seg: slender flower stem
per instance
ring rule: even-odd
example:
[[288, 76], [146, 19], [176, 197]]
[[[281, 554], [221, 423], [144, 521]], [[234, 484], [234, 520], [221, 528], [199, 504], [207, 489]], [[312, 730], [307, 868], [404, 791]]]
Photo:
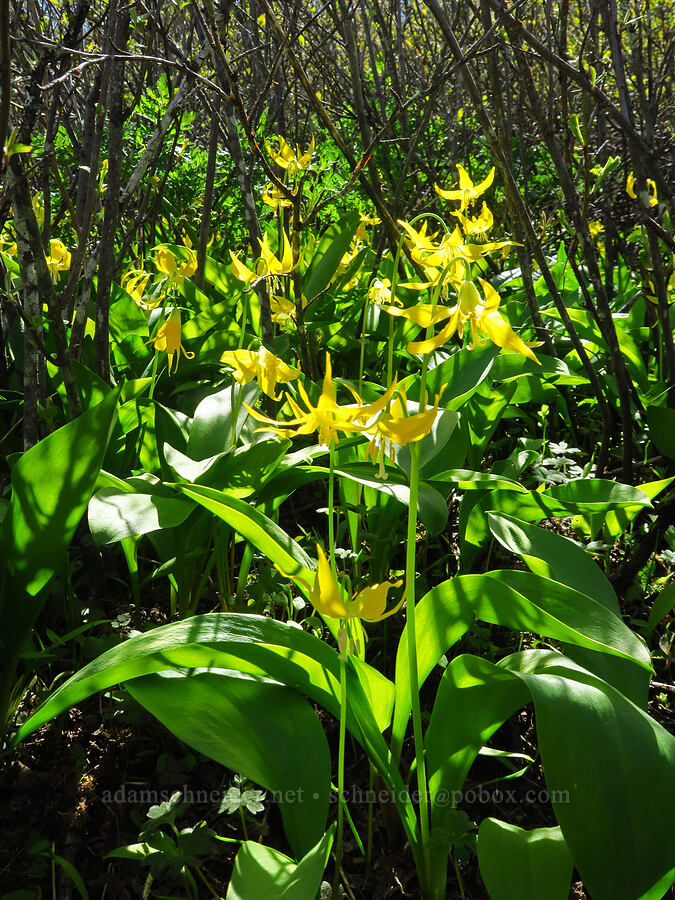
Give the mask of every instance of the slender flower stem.
[[153, 399], [157, 376], [159, 353], [155, 348], [155, 355], [154, 355], [152, 371], [151, 376], [151, 382], [149, 392], [149, 399], [152, 400]]
[[346, 667], [347, 641], [346, 620], [342, 620], [340, 626], [339, 644], [341, 642], [340, 651], [340, 721], [338, 759], [338, 802], [335, 870], [332, 889], [332, 896], [333, 900], [338, 897], [343, 848], [344, 804], [344, 764], [346, 737], [347, 696]]
[[331, 569], [334, 578], [337, 580], [337, 572], [335, 560], [335, 538], [334, 515], [334, 485], [335, 481], [334, 468], [334, 443], [332, 440], [329, 445], [329, 473], [328, 496], [328, 529], [329, 557]]
[[420, 704], [415, 621], [415, 591], [417, 511], [417, 502], [419, 490], [419, 445], [413, 442], [410, 446], [410, 489], [406, 555], [406, 568], [407, 590], [406, 603], [408, 664], [410, 683], [413, 730], [419, 803], [420, 830], [425, 868], [425, 882], [429, 878], [431, 865], [429, 839], [429, 813], [426, 770], [424, 755], [421, 710]]

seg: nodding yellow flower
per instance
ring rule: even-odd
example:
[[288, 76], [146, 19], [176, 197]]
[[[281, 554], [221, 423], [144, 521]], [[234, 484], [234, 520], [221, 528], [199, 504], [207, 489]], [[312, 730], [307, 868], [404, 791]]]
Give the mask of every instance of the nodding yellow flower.
[[262, 201], [276, 211], [279, 207], [288, 207], [292, 206], [292, 201], [286, 198], [280, 189], [270, 182], [266, 186], [262, 192]]
[[454, 211], [451, 214], [459, 219], [465, 236], [473, 236], [478, 240], [482, 242], [486, 241], [487, 237], [487, 232], [493, 225], [493, 217], [492, 213], [484, 201], [482, 205], [481, 214], [477, 217], [468, 218], [460, 212]]
[[[653, 207], [658, 205], [658, 196], [655, 181], [651, 179], [647, 179], [647, 192], [640, 192], [645, 206]], [[636, 178], [632, 170], [628, 176], [626, 184], [626, 193], [633, 199], [638, 199], [635, 189]]]
[[452, 308], [441, 307], [421, 304], [416, 307], [400, 310], [393, 307], [383, 307], [390, 314], [405, 317], [426, 328], [446, 319], [447, 323], [437, 335], [431, 338], [416, 342], [411, 342], [406, 346], [410, 354], [424, 354], [432, 352], [447, 343], [457, 331], [462, 339], [465, 323], [470, 323], [472, 335], [472, 345], [477, 344], [477, 330], [482, 331], [495, 345], [515, 351], [539, 363], [537, 358], [530, 348], [513, 330], [499, 312], [500, 298], [496, 290], [487, 282], [479, 278], [484, 294], [483, 299], [472, 281], [467, 280], [463, 281], [458, 292], [457, 304]]
[[258, 431], [268, 431], [283, 437], [291, 437], [311, 434], [316, 431], [321, 443], [327, 445], [338, 440], [338, 432], [355, 433], [362, 431], [366, 422], [387, 405], [396, 387], [396, 380], [384, 395], [372, 404], [363, 404], [360, 397], [352, 390], [352, 394], [357, 401], [355, 405], [341, 406], [336, 403], [330, 355], [326, 353], [326, 370], [321, 395], [314, 407], [302, 383], [298, 383], [298, 389], [306, 411], [286, 392], [286, 399], [296, 417], [285, 421], [272, 420], [247, 405], [246, 407], [253, 417], [265, 425]]
[[181, 352], [189, 359], [194, 358], [194, 353], [186, 350], [181, 341], [181, 314], [179, 308], [174, 308], [155, 336], [145, 343], [153, 343], [156, 351], [166, 351], [168, 358], [168, 374], [171, 374], [174, 356], [176, 356], [176, 362], [175, 371], [177, 368]]
[[592, 238], [595, 239], [604, 232], [604, 226], [600, 220], [594, 220], [589, 223], [589, 232]]
[[331, 570], [330, 565], [322, 548], [317, 543], [318, 562], [317, 573], [310, 594], [310, 601], [317, 611], [326, 617], [345, 620], [352, 618], [358, 618], [368, 622], [378, 622], [396, 613], [403, 605], [403, 598], [391, 609], [386, 611], [387, 596], [390, 589], [402, 586], [402, 581], [377, 583], [363, 589], [351, 600], [343, 598]]
[[293, 255], [290, 242], [285, 230], [283, 232], [283, 253], [280, 260], [273, 254], [269, 246], [268, 239], [268, 234], [265, 234], [262, 241], [260, 241], [261, 257], [266, 270], [265, 274], [272, 275], [290, 274], [293, 268]]
[[371, 442], [366, 454], [375, 462], [379, 462], [379, 477], [386, 478], [384, 459], [386, 455], [393, 463], [396, 458], [396, 449], [394, 445], [403, 446], [421, 440], [431, 431], [437, 416], [441, 391], [436, 397], [433, 406], [413, 414], [409, 414], [405, 387], [401, 385], [388, 410], [383, 411], [364, 428], [363, 433], [371, 438]]
[[275, 149], [270, 143], [266, 141], [266, 147], [271, 159], [282, 168], [293, 174], [308, 168], [315, 148], [315, 140], [313, 135], [306, 153], [302, 154], [297, 146], [295, 154], [282, 135], [277, 138], [272, 138], [279, 141], [279, 150]]
[[376, 279], [371, 285], [368, 292], [369, 299], [374, 303], [381, 304], [391, 302], [391, 281], [386, 277], [385, 279]]
[[121, 282], [121, 286], [132, 298], [136, 302], [138, 306], [147, 311], [154, 309], [159, 305], [162, 299], [161, 294], [153, 300], [144, 300], [143, 297], [148, 282], [150, 278], [150, 274], [141, 269], [129, 269], [122, 277]]
[[451, 309], [442, 306], [429, 304], [417, 304], [416, 306], [405, 308], [401, 308], [394, 306], [381, 306], [384, 311], [393, 316], [402, 317], [408, 319], [421, 327], [426, 328], [439, 323], [450, 317], [453, 313]]
[[255, 379], [263, 392], [272, 399], [278, 400], [275, 390], [277, 383], [286, 383], [298, 377], [301, 369], [289, 366], [265, 348], [261, 347], [258, 351], [243, 350], [227, 351], [222, 354], [220, 361], [234, 369], [234, 378], [239, 384], [244, 385]]
[[266, 277], [290, 274], [293, 269], [293, 255], [291, 245], [285, 230], [283, 230], [283, 252], [280, 260], [270, 250], [267, 233], [260, 242], [261, 256], [256, 267], [256, 272], [250, 269], [238, 259], [238, 258], [231, 250], [232, 272], [238, 280], [250, 284]]
[[281, 295], [272, 294], [270, 297], [271, 315], [273, 322], [283, 327], [293, 320], [295, 312], [295, 305], [293, 301]]
[[155, 258], [155, 264], [161, 273], [166, 276], [171, 283], [179, 287], [183, 285], [185, 279], [193, 276], [197, 269], [197, 257], [195, 252], [190, 248], [188, 248], [188, 259], [179, 266], [176, 258], [172, 252], [166, 248], [158, 248]]
[[71, 261], [71, 255], [66, 246], [58, 239], [50, 239], [50, 250], [46, 260], [50, 275], [53, 282], [57, 281], [61, 272], [70, 269]]
[[435, 185], [435, 188], [438, 194], [445, 199], [452, 200], [458, 200], [460, 203], [460, 212], [464, 212], [470, 205], [490, 187], [494, 179], [495, 168], [493, 167], [487, 177], [479, 184], [475, 185], [468, 174], [462, 166], [457, 164], [459, 176], [459, 188], [456, 189], [444, 190]]

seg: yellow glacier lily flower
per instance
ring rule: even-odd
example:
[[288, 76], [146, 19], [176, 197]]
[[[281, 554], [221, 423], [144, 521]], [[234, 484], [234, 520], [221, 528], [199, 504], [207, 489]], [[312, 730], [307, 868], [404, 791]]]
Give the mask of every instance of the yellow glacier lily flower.
[[269, 431], [283, 437], [291, 437], [311, 434], [316, 431], [321, 443], [327, 445], [338, 440], [338, 432], [349, 433], [357, 433], [363, 430], [365, 423], [388, 404], [396, 385], [395, 381], [386, 393], [378, 400], [371, 404], [364, 405], [356, 393], [351, 391], [357, 401], [356, 405], [341, 406], [336, 403], [330, 355], [326, 353], [326, 370], [321, 394], [316, 406], [313, 406], [302, 383], [298, 383], [298, 389], [306, 411], [286, 392], [286, 397], [295, 417], [284, 422], [271, 419], [245, 404], [252, 416], [265, 425], [257, 431]]
[[266, 141], [266, 147], [270, 156], [275, 163], [292, 174], [305, 170], [309, 166], [315, 147], [315, 138], [312, 136], [309, 147], [306, 153], [302, 154], [297, 146], [295, 154], [282, 135], [277, 138], [272, 138], [279, 141], [279, 150], [275, 149], [270, 143]]
[[452, 200], [458, 200], [460, 203], [460, 212], [464, 212], [468, 207], [492, 185], [494, 178], [495, 168], [493, 167], [487, 177], [477, 185], [475, 185], [468, 174], [462, 166], [457, 164], [459, 176], [459, 189], [444, 190], [435, 185], [435, 188], [438, 194], [445, 199]]
[[154, 300], [144, 300], [143, 297], [148, 282], [150, 278], [150, 274], [141, 269], [130, 269], [123, 275], [120, 283], [122, 288], [129, 294], [139, 307], [147, 311], [156, 308], [162, 300], [161, 294]]
[[57, 281], [61, 272], [70, 269], [71, 261], [71, 255], [66, 246], [58, 239], [50, 239], [50, 250], [46, 260], [50, 275], [53, 282]]
[[262, 201], [276, 211], [279, 207], [288, 207], [292, 206], [292, 201], [286, 198], [280, 189], [270, 182], [266, 186], [262, 192]]
[[273, 275], [290, 274], [293, 268], [293, 255], [290, 242], [285, 230], [283, 232], [283, 253], [280, 260], [273, 254], [269, 246], [267, 233], [265, 234], [262, 241], [260, 241], [261, 257], [266, 270], [265, 275]]
[[468, 218], [460, 212], [454, 211], [450, 214], [458, 218], [462, 226], [463, 231], [466, 236], [473, 236], [480, 241], [486, 241], [487, 237], [487, 231], [493, 226], [493, 215], [485, 202], [482, 203], [481, 214], [477, 217]]
[[383, 304], [391, 301], [391, 281], [387, 278], [382, 279], [376, 279], [371, 285], [369, 289], [368, 294], [370, 301], [377, 304]]
[[179, 287], [183, 285], [185, 278], [189, 278], [193, 276], [197, 269], [197, 257], [195, 252], [190, 248], [188, 248], [188, 259], [179, 265], [177, 260], [173, 253], [167, 248], [158, 248], [155, 258], [155, 264], [161, 273], [173, 284]]
[[189, 359], [194, 358], [195, 354], [185, 349], [181, 340], [181, 314], [179, 308], [174, 308], [155, 336], [145, 343], [154, 343], [155, 351], [167, 351], [168, 361], [168, 373], [171, 374], [174, 356], [176, 356], [176, 362], [175, 371], [177, 368], [181, 352]]
[[272, 399], [278, 400], [275, 390], [277, 383], [286, 383], [298, 377], [301, 369], [289, 366], [265, 348], [261, 347], [258, 351], [240, 350], [223, 352], [220, 361], [234, 369], [234, 378], [239, 384], [244, 385], [255, 379], [263, 392]]
[[394, 463], [396, 458], [396, 449], [394, 445], [403, 446], [421, 440], [431, 431], [437, 416], [440, 397], [440, 393], [436, 396], [434, 405], [414, 414], [409, 414], [405, 388], [402, 384], [388, 411], [383, 411], [367, 425], [363, 432], [370, 437], [371, 442], [366, 454], [375, 462], [379, 461], [379, 476], [385, 479], [384, 461], [385, 455]]
[[321, 546], [317, 544], [318, 560], [317, 574], [310, 595], [310, 600], [317, 611], [326, 617], [340, 619], [358, 618], [368, 622], [378, 622], [396, 613], [403, 605], [403, 598], [390, 610], [386, 611], [387, 596], [390, 589], [401, 586], [402, 581], [378, 583], [361, 590], [353, 600], [344, 599], [331, 571], [329, 562]]
[[[647, 179], [647, 192], [641, 192], [641, 198], [643, 198], [644, 205], [652, 207], [658, 205], [658, 196], [655, 181], [651, 179]], [[633, 199], [638, 199], [635, 189], [636, 178], [632, 170], [628, 176], [626, 184], [626, 193]]]
[[472, 345], [476, 346], [478, 330], [482, 331], [496, 345], [519, 353], [531, 359], [539, 364], [539, 361], [528, 345], [516, 334], [499, 312], [500, 298], [496, 290], [487, 282], [479, 278], [484, 294], [483, 299], [472, 281], [463, 281], [458, 294], [458, 301], [455, 307], [449, 311], [448, 322], [438, 335], [426, 340], [408, 343], [407, 351], [413, 354], [427, 354], [447, 343], [456, 332], [463, 338], [464, 325], [468, 322], [472, 333]]
[[241, 262], [231, 250], [232, 272], [238, 280], [250, 284], [268, 276], [288, 275], [293, 269], [293, 255], [291, 245], [285, 230], [283, 230], [283, 252], [279, 260], [270, 249], [267, 234], [259, 241], [261, 256], [254, 272]]

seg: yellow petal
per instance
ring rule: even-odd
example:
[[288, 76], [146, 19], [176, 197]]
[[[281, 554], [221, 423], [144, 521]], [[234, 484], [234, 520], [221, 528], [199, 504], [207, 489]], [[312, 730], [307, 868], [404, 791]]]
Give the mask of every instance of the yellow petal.
[[322, 614], [331, 618], [348, 618], [349, 614], [343, 601], [337, 584], [330, 569], [330, 565], [321, 546], [317, 544], [318, 560], [317, 572], [314, 584], [310, 593], [310, 600], [317, 611]]
[[232, 262], [232, 272], [237, 279], [246, 283], [250, 283], [258, 278], [257, 274], [249, 269], [243, 264], [240, 261], [236, 255], [230, 250], [230, 254]]
[[495, 345], [512, 350], [525, 356], [540, 364], [536, 356], [532, 351], [512, 329], [510, 325], [506, 322], [498, 311], [494, 310], [482, 315], [479, 320], [479, 326], [488, 336]]
[[627, 178], [626, 187], [626, 193], [633, 199], [637, 199], [637, 196], [635, 192], [635, 183], [636, 179], [634, 174], [631, 170]]
[[408, 353], [415, 355], [429, 353], [439, 348], [448, 342], [458, 328], [459, 320], [459, 307], [455, 307], [448, 322], [440, 332], [436, 336], [429, 339], [417, 342], [410, 342], [407, 346]]
[[402, 607], [405, 597], [405, 592], [397, 604], [387, 612], [385, 612], [387, 596], [390, 588], [399, 587], [402, 583], [401, 579], [394, 582], [386, 582], [370, 586], [362, 590], [354, 600], [358, 610], [358, 616], [366, 621], [373, 622], [380, 621], [396, 613]]
[[407, 308], [401, 308], [394, 306], [382, 306], [381, 309], [391, 315], [408, 319], [420, 326], [426, 328], [445, 320], [452, 315], [452, 311], [446, 307], [429, 304], [419, 304], [415, 306]]
[[160, 248], [157, 252], [155, 259], [155, 264], [160, 271], [166, 276], [169, 276], [176, 271], [176, 260], [172, 252], [165, 248]]

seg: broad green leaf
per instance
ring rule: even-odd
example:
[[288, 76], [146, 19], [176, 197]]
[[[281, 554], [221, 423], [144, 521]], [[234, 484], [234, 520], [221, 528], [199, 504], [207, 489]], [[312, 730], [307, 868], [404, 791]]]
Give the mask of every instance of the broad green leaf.
[[111, 290], [111, 301], [109, 316], [109, 328], [111, 337], [119, 343], [132, 333], [144, 338], [148, 338], [149, 333], [146, 317], [130, 295], [123, 289], [113, 282]]
[[252, 841], [244, 842], [237, 854], [229, 886], [225, 900], [250, 900], [254, 897], [282, 900], [307, 900], [318, 894], [323, 874], [328, 861], [334, 833], [334, 826], [321, 839], [297, 864], [287, 856], [274, 849]]
[[[594, 900], [658, 900], [675, 878], [675, 832], [670, 825], [671, 811], [663, 799], [675, 791], [675, 739], [615, 689], [561, 655], [550, 651], [527, 651], [505, 659], [497, 666], [475, 657], [461, 656], [452, 661], [443, 675], [426, 738], [434, 829], [448, 828], [448, 803], [459, 802], [461, 786], [479, 746], [524, 702], [523, 688], [530, 694], [535, 704], [538, 742], [552, 805], [575, 865]], [[518, 679], [519, 686], [509, 687], [508, 673]], [[435, 859], [435, 867], [445, 865], [441, 857]]]
[[[567, 538], [509, 517], [488, 513], [489, 526], [495, 537], [508, 549], [520, 555], [533, 573], [546, 576], [598, 601], [621, 622], [618, 601], [613, 588], [595, 562], [577, 545]], [[587, 647], [566, 647], [565, 651], [571, 658], [619, 689], [639, 705], [646, 706], [649, 680], [644, 671], [636, 671], [634, 666], [626, 664], [626, 660], [610, 658]], [[635, 648], [636, 657], [648, 664], [648, 651], [636, 643]], [[509, 583], [517, 588], [520, 575], [509, 576]]]
[[[455, 579], [445, 582], [427, 593], [415, 606], [415, 628], [417, 652], [418, 683], [421, 687], [431, 671], [445, 653], [462, 637], [476, 620], [470, 605], [455, 588]], [[409, 628], [407, 623], [401, 635], [396, 654], [394, 715], [392, 733], [392, 752], [396, 760], [399, 757], [411, 710], [410, 669], [408, 659], [408, 640]]]
[[519, 519], [537, 523], [543, 519], [568, 514], [566, 507], [549, 496], [548, 492], [530, 491], [523, 493], [505, 490], [494, 490], [483, 495], [477, 492], [465, 495], [462, 499], [459, 512], [459, 527], [461, 571], [465, 572], [469, 569], [480, 549], [491, 538], [487, 518], [487, 511], [494, 511], [513, 515]]
[[668, 615], [675, 610], [675, 583], [671, 582], [662, 589], [655, 599], [649, 614], [646, 631], [646, 636], [649, 637], [653, 632], [657, 625]]
[[672, 810], [665, 798], [675, 796], [675, 738], [615, 689], [557, 654], [536, 651], [532, 654], [516, 654], [499, 664], [518, 675], [531, 693], [535, 706], [539, 744], [547, 784], [555, 814], [584, 884], [595, 900], [659, 900], [675, 878], [675, 830], [672, 826]]
[[493, 818], [486, 818], [481, 822], [477, 842], [477, 852], [481, 876], [492, 900], [568, 900], [573, 864], [571, 856], [559, 827], [526, 830]]
[[505, 548], [520, 556], [534, 573], [547, 576], [595, 599], [616, 615], [620, 614], [616, 593], [600, 568], [585, 551], [570, 539], [506, 515], [488, 512], [487, 517], [490, 531]]
[[478, 472], [466, 469], [447, 469], [433, 475], [429, 481], [455, 485], [462, 490], [475, 490], [494, 489], [509, 490], [521, 493], [527, 493], [527, 489], [519, 482], [506, 476], [497, 474]]
[[242, 499], [258, 493], [264, 482], [271, 477], [290, 445], [290, 441], [263, 440], [254, 444], [249, 444], [197, 461], [166, 444], [163, 448], [165, 460], [172, 473], [172, 477], [220, 488], [230, 496], [235, 496]]
[[[420, 470], [424, 469], [433, 459], [439, 455], [446, 446], [459, 420], [459, 415], [456, 411], [440, 409], [429, 433], [417, 443], [419, 464]], [[405, 445], [399, 448], [396, 457], [396, 463], [409, 474], [410, 470], [410, 447]], [[419, 404], [410, 404], [409, 414], [414, 414], [418, 412]]]
[[[235, 444], [234, 438], [239, 434], [245, 421], [250, 416], [243, 403], [251, 405], [259, 394], [259, 390], [255, 382], [241, 387], [235, 383], [231, 386], [206, 397], [197, 407], [190, 432], [187, 454], [196, 460], [206, 459], [226, 450]], [[233, 401], [236, 411], [236, 422], [233, 436]]]
[[160, 529], [172, 528], [182, 524], [194, 509], [194, 505], [181, 496], [167, 496], [152, 490], [148, 484], [148, 492], [121, 492], [113, 488], [105, 488], [97, 492], [89, 502], [88, 517], [93, 539], [98, 544], [110, 543], [131, 537], [136, 537]]
[[[431, 401], [437, 394], [441, 394], [440, 407], [447, 410], [458, 410], [473, 394], [476, 389], [487, 377], [490, 372], [499, 351], [494, 345], [490, 344], [469, 353], [457, 352], [427, 373], [426, 387], [428, 397]], [[419, 401], [420, 381], [419, 375], [415, 374], [407, 377], [402, 381], [409, 399]]]
[[644, 643], [617, 615], [593, 598], [556, 581], [534, 573], [515, 570], [500, 570], [481, 575], [460, 576], [461, 586], [478, 619], [492, 624], [505, 626], [517, 631], [528, 631], [623, 659], [633, 663], [642, 670], [642, 677], [646, 679], [652, 674], [651, 657]]
[[468, 403], [463, 407], [461, 427], [465, 430], [469, 449], [467, 457], [467, 462], [470, 468], [477, 468], [480, 464], [484, 451], [512, 398], [516, 389], [516, 384], [510, 384], [499, 387], [490, 387], [483, 382], [475, 392]]
[[586, 513], [590, 514], [634, 506], [646, 507], [651, 505], [650, 499], [639, 489], [631, 486], [602, 479], [576, 479], [561, 485], [555, 485], [546, 492], [546, 496], [562, 504], [575, 513]]
[[148, 675], [130, 681], [126, 686], [129, 693], [176, 736], [193, 748], [275, 793], [278, 798], [286, 835], [295, 853], [300, 856], [309, 851], [324, 832], [329, 803], [331, 762], [326, 738], [320, 723], [310, 705], [294, 691], [271, 681], [229, 670], [215, 669], [192, 669], [181, 672], [173, 671]]
[[[603, 531], [607, 539], [613, 541], [626, 531], [630, 525], [644, 507], [640, 506], [624, 507], [619, 510], [610, 510], [604, 518]], [[669, 478], [637, 485], [639, 490], [652, 500], [675, 481], [675, 475]]]
[[[99, 403], [110, 393], [111, 389], [98, 375], [78, 360], [73, 359], [73, 372], [79, 393], [83, 411], [87, 411]], [[47, 360], [46, 365], [47, 373], [56, 386], [57, 391], [63, 404], [67, 406], [67, 393], [60, 368]]]
[[[595, 600], [561, 584], [531, 573], [507, 570], [478, 575], [457, 576], [435, 587], [416, 604], [415, 625], [417, 638], [418, 684], [422, 685], [433, 668], [447, 651], [468, 629], [475, 619], [491, 624], [507, 627], [517, 632], [526, 631], [594, 650], [629, 661], [632, 666], [642, 670], [642, 682], [647, 683], [652, 670], [649, 652], [636, 635], [616, 616]], [[405, 732], [411, 707], [407, 642], [409, 633], [407, 624], [400, 638], [396, 660], [396, 691], [391, 748], [400, 749]]]
[[567, 365], [563, 360], [546, 355], [537, 351], [537, 357], [540, 361], [540, 365], [524, 356], [514, 353], [500, 353], [495, 362], [492, 372], [492, 376], [495, 381], [506, 381], [523, 376], [535, 376], [540, 380], [545, 380], [555, 384], [563, 383], [568, 384], [572, 383], [577, 384], [588, 383], [588, 379], [572, 373]]
[[647, 417], [650, 437], [660, 452], [671, 460], [675, 460], [675, 409], [665, 406], [657, 406], [651, 403], [647, 409]]
[[225, 521], [239, 534], [247, 540], [261, 552], [286, 575], [296, 581], [300, 589], [306, 594], [314, 580], [314, 565], [311, 559], [300, 546], [283, 529], [257, 509], [244, 502], [215, 489], [204, 486], [180, 484], [176, 485], [186, 496], [200, 504]]
[[303, 278], [303, 294], [309, 302], [327, 288], [337, 269], [344, 255], [349, 249], [359, 222], [359, 213], [351, 212], [346, 215], [335, 225], [329, 228], [321, 238], [314, 253], [310, 264]]
[[[118, 392], [114, 390], [99, 404], [72, 422], [57, 430], [24, 453], [13, 467], [11, 508], [3, 523], [3, 546], [15, 586], [35, 596], [65, 561], [67, 548], [89, 500], [99, 473], [112, 427]], [[11, 609], [16, 609], [17, 601], [15, 596], [10, 603], [7, 597], [0, 603], [0, 617], [6, 626], [12, 618]]]
[[[404, 505], [409, 506], [410, 490], [408, 485], [404, 483], [402, 474], [393, 473], [385, 481], [379, 479], [373, 466], [368, 463], [354, 463], [335, 470], [335, 474], [394, 498]], [[443, 496], [435, 487], [424, 482], [420, 482], [418, 496], [417, 512], [420, 519], [432, 536], [439, 534], [444, 528], [447, 522], [448, 514], [447, 505]]]

